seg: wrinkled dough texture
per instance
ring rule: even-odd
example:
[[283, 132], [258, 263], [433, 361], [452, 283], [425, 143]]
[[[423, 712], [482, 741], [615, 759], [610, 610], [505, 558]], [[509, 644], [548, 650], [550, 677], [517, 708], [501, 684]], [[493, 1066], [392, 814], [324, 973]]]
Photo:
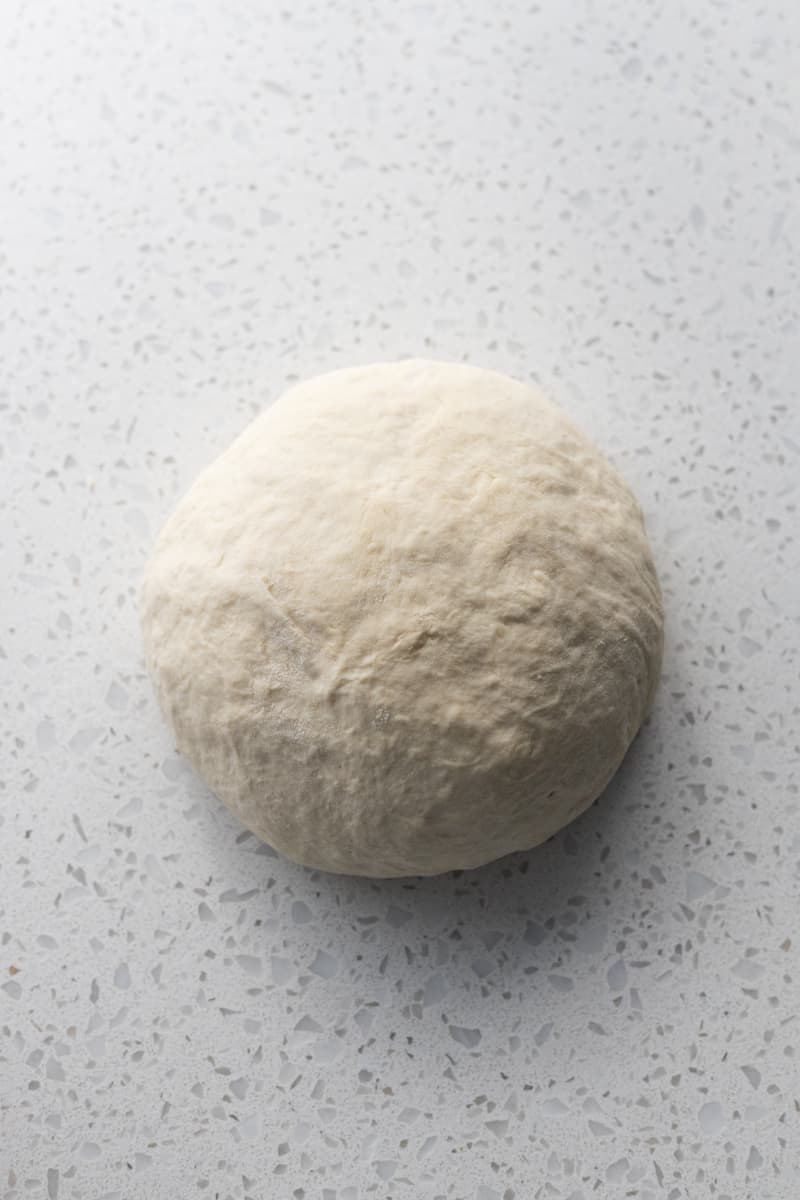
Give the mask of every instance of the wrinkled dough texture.
[[477, 865], [543, 841], [587, 807], [608, 784], [642, 722], [659, 676], [663, 615], [657, 580], [637, 502], [613, 468], [561, 411], [529, 387], [495, 373], [461, 365], [410, 361], [338, 371], [295, 387], [258, 418], [196, 481], [158, 538], [142, 591], [142, 620], [148, 664], [179, 748], [245, 825], [295, 861], [331, 871], [378, 876], [429, 874]]

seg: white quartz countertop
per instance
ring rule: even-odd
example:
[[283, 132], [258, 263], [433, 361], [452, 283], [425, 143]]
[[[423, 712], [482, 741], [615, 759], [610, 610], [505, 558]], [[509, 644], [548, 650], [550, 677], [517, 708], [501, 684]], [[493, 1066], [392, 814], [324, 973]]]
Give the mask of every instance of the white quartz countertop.
[[[686, 1200], [797, 1200], [800, 1174], [800, 751], [799, 331], [800, 11], [796, 3], [499, 0], [456, 3], [31, 0], [0, 13], [0, 493], [0, 1198], [279, 1200]], [[641, 498], [663, 584], [668, 624], [664, 679], [652, 717], [606, 796], [546, 847], [461, 876], [386, 882], [332, 877], [290, 865], [241, 829], [177, 756], [142, 669], [136, 586], [156, 530], [196, 472], [291, 381], [337, 366], [409, 355], [463, 359], [536, 381], [603, 445]]]

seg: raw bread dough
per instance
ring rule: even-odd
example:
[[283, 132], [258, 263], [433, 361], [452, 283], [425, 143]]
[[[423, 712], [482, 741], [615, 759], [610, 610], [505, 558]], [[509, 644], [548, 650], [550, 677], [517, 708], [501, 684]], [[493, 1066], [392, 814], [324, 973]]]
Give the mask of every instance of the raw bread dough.
[[420, 875], [473, 866], [543, 841], [592, 803], [613, 776], [643, 719], [658, 680], [662, 650], [662, 611], [658, 584], [637, 502], [613, 468], [560, 410], [530, 388], [494, 372], [439, 362], [407, 361], [338, 371], [293, 388], [264, 413], [199, 477], [161, 533], [143, 587], [142, 619], [148, 666], [179, 748], [244, 824], [291, 859], [326, 870], [375, 876]]

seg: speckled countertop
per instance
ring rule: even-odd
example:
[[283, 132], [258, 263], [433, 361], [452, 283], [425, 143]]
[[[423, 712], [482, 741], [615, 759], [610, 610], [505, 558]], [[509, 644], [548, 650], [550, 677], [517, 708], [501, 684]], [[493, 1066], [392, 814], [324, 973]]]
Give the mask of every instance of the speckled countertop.
[[[799, 10], [793, 0], [756, 4], [494, 0], [470, 4], [111, 3], [40, 0], [2, 13], [0, 297], [2, 551], [0, 859], [0, 1197], [360, 1200], [364, 1198], [796, 1200], [800, 1183], [800, 819], [798, 815], [800, 368], [798, 328]], [[605, 798], [547, 847], [461, 876], [384, 883], [330, 877], [291, 866], [242, 830], [177, 758], [143, 673], [134, 599], [147, 550], [159, 525], [195, 472], [289, 381], [338, 365], [410, 354], [469, 360], [536, 380], [601, 442], [641, 496], [662, 577], [669, 621], [664, 680], [652, 719]]]

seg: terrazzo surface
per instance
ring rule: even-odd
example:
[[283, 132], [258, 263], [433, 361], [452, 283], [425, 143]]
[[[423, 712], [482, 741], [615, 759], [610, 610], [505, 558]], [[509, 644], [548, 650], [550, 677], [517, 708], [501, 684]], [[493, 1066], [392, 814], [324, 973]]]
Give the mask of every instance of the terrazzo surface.
[[[0, 642], [0, 1197], [93, 1200], [134, 1197], [499, 1200], [795, 1199], [800, 1188], [798, 723], [800, 662], [798, 221], [800, 9], [794, 4], [586, 2], [442, 4], [42, 3], [1, 12], [0, 399], [2, 588]], [[590, 812], [540, 850], [461, 875], [384, 883], [333, 877], [292, 866], [241, 829], [177, 757], [142, 670], [136, 587], [156, 530], [191, 479], [286, 383], [338, 365], [416, 354], [474, 362], [537, 381], [603, 445], [641, 497], [662, 579], [668, 620], [664, 679], [653, 714], [615, 782]]]

